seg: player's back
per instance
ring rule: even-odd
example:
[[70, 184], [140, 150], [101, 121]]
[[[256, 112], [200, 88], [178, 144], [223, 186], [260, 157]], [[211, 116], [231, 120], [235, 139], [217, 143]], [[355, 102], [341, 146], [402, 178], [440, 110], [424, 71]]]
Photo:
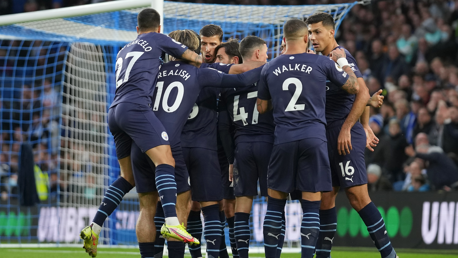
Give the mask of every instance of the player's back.
[[167, 52], [175, 56], [181, 56], [187, 48], [183, 45], [173, 40], [168, 36], [158, 33], [145, 33], [137, 36], [137, 39], [131, 42], [122, 48], [117, 55], [116, 68], [116, 92], [112, 107], [122, 102], [146, 104], [151, 103], [150, 97], [153, 92], [159, 68], [162, 62], [160, 58], [163, 52]]
[[[183, 129], [181, 137], [182, 147], [186, 147], [193, 148], [193, 147], [217, 150], [217, 98], [221, 89], [211, 87], [207, 87], [202, 89]], [[231, 65], [212, 63], [210, 64], [202, 64], [200, 69], [209, 68], [213, 68], [228, 74]]]
[[258, 89], [257, 82], [249, 87], [241, 88], [229, 88], [222, 91], [221, 96], [225, 101], [228, 113], [235, 127], [235, 133], [234, 137], [236, 142], [247, 142], [258, 141], [273, 142], [273, 136], [275, 128], [272, 111], [269, 111], [263, 114], [259, 114], [257, 110], [256, 100], [258, 95]]
[[[337, 126], [341, 126], [347, 117], [351, 110], [355, 99], [355, 95], [347, 92], [339, 85], [328, 80], [326, 84], [327, 85], [326, 98], [326, 118], [328, 126], [329, 127]], [[345, 51], [346, 57], [351, 68], [354, 72], [357, 78], [362, 77], [362, 75], [357, 66], [355, 58], [344, 48], [339, 46], [335, 49], [342, 49]], [[336, 69], [343, 72], [342, 68], [340, 68], [336, 63]]]
[[201, 88], [197, 77], [198, 68], [183, 62], [170, 62], [162, 65], [159, 71], [156, 88], [153, 97], [153, 110], [160, 121], [161, 121], [170, 137], [170, 141], [172, 149], [180, 144], [181, 133], [188, 117], [193, 115], [192, 112], [194, 104], [199, 94]]
[[303, 53], [305, 54], [283, 55], [274, 59], [265, 66], [261, 75], [260, 86], [258, 95], [260, 99], [272, 99], [273, 115], [276, 126], [275, 131], [275, 144], [289, 142], [309, 138], [318, 138], [326, 140], [325, 128], [326, 78], [327, 74], [326, 67], [330, 65], [331, 60], [326, 57]]

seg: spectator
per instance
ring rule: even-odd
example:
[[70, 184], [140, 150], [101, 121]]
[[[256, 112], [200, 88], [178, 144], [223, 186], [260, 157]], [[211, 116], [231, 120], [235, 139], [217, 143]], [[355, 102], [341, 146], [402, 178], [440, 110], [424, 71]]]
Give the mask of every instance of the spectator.
[[457, 155], [458, 157], [458, 108], [456, 107], [453, 107], [449, 108], [449, 114], [451, 121], [448, 123], [444, 125], [444, 128], [442, 136], [442, 145], [443, 149], [446, 154], [450, 153], [454, 153], [456, 157]]
[[410, 63], [416, 50], [418, 42], [418, 39], [411, 33], [412, 31], [411, 26], [408, 24], [403, 24], [402, 27], [402, 33], [401, 35], [396, 42], [396, 45], [399, 50], [399, 52], [405, 56], [405, 59], [406, 63]]
[[375, 77], [371, 76], [368, 80], [368, 86], [369, 92], [371, 96], [375, 93], [381, 88], [379, 80]]
[[[24, 85], [22, 91], [21, 98], [13, 103], [13, 118], [16, 123], [13, 127], [21, 126], [23, 131], [27, 131], [32, 118], [32, 114], [34, 110], [38, 110], [41, 106], [41, 101], [37, 98], [38, 92], [32, 90], [29, 85]], [[18, 124], [19, 120], [22, 123]]]
[[448, 111], [444, 102], [443, 101], [438, 104], [438, 107], [436, 111], [435, 120], [435, 125], [432, 129], [430, 133], [430, 142], [432, 145], [436, 145], [442, 148], [443, 130], [445, 121], [448, 119]]
[[417, 175], [413, 177], [412, 182], [407, 191], [411, 192], [416, 191], [421, 192], [425, 192], [430, 191], [430, 187], [428, 183], [427, 184], [426, 179], [424, 175]]
[[429, 145], [422, 144], [416, 147], [416, 152], [415, 157], [422, 159], [428, 162], [427, 171], [428, 178], [431, 183], [432, 188], [435, 190], [448, 189], [458, 183], [458, 169], [454, 162], [449, 158], [446, 154], [437, 152], [429, 152]]
[[387, 177], [392, 183], [398, 181], [403, 180], [404, 175], [403, 170], [403, 163], [407, 160], [407, 156], [404, 150], [408, 145], [406, 140], [401, 133], [400, 125], [398, 120], [392, 119], [389, 123], [389, 134], [380, 139], [380, 143], [374, 151], [373, 158], [370, 163], [374, 163], [379, 165], [382, 167], [383, 175]]
[[410, 111], [409, 103], [405, 99], [401, 99], [396, 101], [395, 105], [396, 113], [396, 118], [399, 122], [401, 127], [401, 130], [405, 137], [408, 143], [412, 143], [413, 139], [413, 132], [416, 122], [416, 117], [414, 113]]
[[380, 166], [376, 164], [370, 164], [367, 169], [368, 185], [368, 190], [371, 191], [388, 191], [392, 190], [392, 188], [391, 184], [388, 179], [386, 179], [383, 175], [382, 177], [382, 172]]
[[420, 133], [424, 133], [428, 136], [430, 134], [434, 126], [434, 122], [432, 119], [431, 115], [425, 107], [423, 107], [419, 109], [417, 118], [417, 122], [414, 129], [414, 137], [415, 137]]
[[385, 55], [383, 52], [383, 47], [382, 42], [378, 39], [377, 39], [372, 42], [372, 55], [370, 59], [370, 68], [372, 72], [373, 75], [377, 78], [379, 82], [383, 82], [382, 70], [384, 65]]
[[43, 83], [43, 92], [41, 100], [44, 107], [53, 107], [57, 106], [58, 101], [59, 101], [58, 97], [58, 93], [53, 88], [49, 79], [45, 79]]
[[389, 46], [388, 57], [384, 59], [382, 71], [381, 73], [382, 83], [384, 83], [387, 79], [389, 77], [393, 78], [394, 81], [398, 81], [399, 77], [404, 74], [408, 72], [409, 69], [407, 64], [405, 63], [404, 58], [400, 55], [398, 50], [396, 46], [395, 45], [391, 45]]
[[[374, 115], [370, 117], [369, 121], [369, 125], [372, 130], [377, 138], [380, 139], [384, 136], [383, 127], [383, 118], [382, 116], [378, 114], [379, 115]], [[365, 151], [365, 158], [366, 164], [369, 164], [373, 158], [373, 154], [375, 153], [366, 148]]]

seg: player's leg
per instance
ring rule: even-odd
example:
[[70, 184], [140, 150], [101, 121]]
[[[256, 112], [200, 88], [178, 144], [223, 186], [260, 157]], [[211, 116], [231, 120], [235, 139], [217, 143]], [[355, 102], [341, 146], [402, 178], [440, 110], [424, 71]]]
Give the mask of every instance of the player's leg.
[[369, 196], [367, 188], [367, 183], [363, 185], [355, 186], [345, 189], [346, 193], [352, 207], [357, 211], [367, 227], [369, 233], [376, 247], [380, 253], [382, 258], [396, 258], [396, 253], [390, 241], [390, 239], [387, 233], [385, 224], [383, 219], [379, 211], [375, 205], [371, 200]]
[[223, 208], [229, 229], [229, 238], [231, 247], [232, 255], [232, 256], [236, 258], [239, 257], [236, 244], [234, 228], [235, 216], [235, 205], [236, 203], [235, 198], [233, 192], [233, 187], [229, 187], [230, 191], [225, 190], [223, 202]]
[[335, 202], [336, 196], [340, 188], [340, 183], [342, 175], [339, 166], [341, 155], [338, 154], [337, 149], [338, 136], [340, 132], [340, 127], [339, 126], [332, 128], [327, 128], [326, 132], [327, 136], [328, 155], [330, 163], [333, 191], [329, 192], [324, 192], [322, 195], [322, 199], [320, 209], [320, 232], [316, 246], [316, 258], [327, 258], [331, 257], [331, 251], [337, 226], [337, 215], [335, 207]]
[[[225, 190], [226, 192], [225, 185], [226, 181], [229, 177], [225, 178], [224, 177], [225, 174], [229, 175], [229, 163], [225, 154], [224, 150], [221, 145], [218, 145], [218, 159], [220, 167], [220, 173], [222, 189], [222, 194], [223, 192], [222, 198], [224, 198]], [[229, 255], [227, 250], [226, 239], [225, 229], [226, 227], [226, 213], [224, 209], [224, 204], [222, 199], [219, 203], [220, 209], [220, 213], [219, 215], [222, 228], [222, 232], [219, 257], [222, 258], [229, 258]], [[231, 239], [230, 236], [230, 232], [229, 235], [229, 239]]]
[[105, 194], [101, 204], [90, 226], [86, 227], [81, 231], [80, 236], [84, 241], [84, 249], [88, 252], [90, 256], [96, 257], [97, 253], [98, 238], [100, 234], [103, 224], [107, 217], [110, 216], [120, 203], [125, 194], [129, 192], [135, 185], [132, 169], [130, 156], [131, 152], [131, 145], [132, 141], [130, 137], [120, 129], [116, 121], [115, 112], [116, 106], [115, 108], [110, 109], [108, 114], [110, 131], [114, 135], [117, 155], [120, 167], [121, 175], [108, 189]]
[[160, 201], [160, 199], [158, 199], [158, 201], [156, 209], [156, 213], [154, 218], [154, 222], [156, 226], [156, 237], [154, 243], [154, 257], [157, 258], [162, 258], [163, 250], [164, 250], [165, 238], [160, 234], [162, 226], [165, 222], [164, 211], [163, 213], [162, 205]]
[[[191, 201], [191, 207], [190, 212], [188, 216], [187, 227], [188, 232], [195, 237], [196, 237], [200, 242], [202, 238], [203, 228], [201, 217], [201, 206], [199, 202]], [[193, 148], [182, 148], [183, 156], [188, 172], [190, 181], [192, 181], [194, 171], [196, 171], [195, 164], [197, 164], [193, 159], [194, 155], [193, 154]], [[192, 258], [202, 257], [201, 244], [188, 245], [189, 250]], [[191, 185], [191, 192], [192, 190], [192, 183]]]
[[221, 223], [220, 214], [220, 207], [219, 203], [222, 199], [221, 176], [220, 166], [218, 160], [218, 156], [216, 151], [202, 148], [192, 148], [192, 152], [191, 156], [193, 169], [190, 175], [192, 190], [192, 200], [195, 201], [200, 202], [204, 219], [204, 234], [207, 245], [207, 253], [209, 257], [219, 257], [223, 231], [223, 227]]
[[[191, 195], [190, 179], [188, 171], [181, 147], [175, 147], [172, 151], [175, 162], [175, 178], [177, 186], [177, 202], [176, 207], [178, 218], [182, 222], [186, 229], [188, 217], [190, 209]], [[177, 239], [168, 239], [168, 247], [169, 257], [183, 257], [185, 249], [185, 243], [173, 241]]]
[[154, 257], [154, 243], [156, 236], [156, 229], [154, 221], [154, 217], [156, 212], [156, 208], [158, 199], [158, 192], [150, 192], [148, 193], [139, 193], [140, 213], [137, 221], [136, 230], [137, 239], [139, 243], [140, 254], [142, 258]]
[[318, 238], [320, 230], [320, 221], [319, 212], [321, 201], [321, 192], [332, 191], [331, 175], [326, 141], [316, 138], [300, 140], [299, 143], [298, 172], [296, 183], [296, 189], [303, 191], [301, 203], [303, 214], [301, 229], [301, 257], [306, 258], [312, 258], [315, 252], [315, 248]]
[[388, 234], [387, 235], [385, 224], [381, 215], [374, 203], [372, 203], [367, 190], [367, 177], [364, 154], [366, 141], [365, 131], [360, 123], [356, 123], [351, 130], [353, 150], [348, 154], [343, 156], [339, 156], [340, 178], [341, 187], [345, 188], [346, 194], [353, 208], [357, 211], [367, 227], [370, 235], [376, 247], [383, 258], [387, 257], [392, 258], [396, 258], [396, 253], [391, 244]]
[[136, 144], [132, 141], [131, 150], [131, 154], [133, 175], [136, 183], [136, 189], [138, 193], [140, 202], [140, 212], [136, 227], [137, 239], [139, 243], [140, 252], [143, 257], [153, 257], [155, 251], [154, 244], [157, 232], [154, 221], [158, 199], [158, 193], [156, 189], [155, 174], [155, 167], [151, 160], [146, 156]]
[[321, 202], [319, 214], [320, 218], [320, 230], [319, 235], [316, 246], [316, 258], [329, 258], [331, 251], [337, 226], [337, 215], [335, 207], [335, 201], [339, 188], [335, 186], [331, 192], [323, 192]]
[[278, 246], [282, 230], [282, 216], [286, 203], [287, 193], [291, 192], [295, 189], [295, 185], [297, 165], [297, 142], [290, 142], [273, 146], [272, 152], [269, 163], [268, 175], [268, 179], [267, 183], [268, 187], [268, 193], [267, 210], [263, 225], [264, 245], [266, 258], [275, 258], [277, 255]]
[[[196, 202], [192, 201], [191, 210], [188, 217], [188, 221], [187, 228], [188, 232], [199, 240], [202, 240], [203, 228], [201, 217], [201, 206], [199, 202]], [[198, 245], [192, 245], [188, 246], [190, 253], [192, 258], [195, 258], [202, 257], [201, 249], [201, 245], [200, 244]]]

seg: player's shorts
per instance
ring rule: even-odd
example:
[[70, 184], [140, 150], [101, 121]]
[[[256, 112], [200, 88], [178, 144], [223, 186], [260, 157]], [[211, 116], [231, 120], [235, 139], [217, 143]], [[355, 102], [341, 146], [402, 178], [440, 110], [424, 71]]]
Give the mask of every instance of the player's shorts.
[[326, 141], [316, 138], [312, 138], [275, 145], [274, 144], [270, 160], [268, 172], [268, 188], [282, 192], [289, 193], [298, 190], [302, 192], [324, 192], [332, 190], [331, 175]]
[[216, 201], [222, 200], [223, 191], [222, 190], [221, 174], [220, 165], [219, 166], [217, 151], [201, 148], [182, 148], [185, 162], [189, 172], [191, 186], [192, 200], [197, 202]]
[[130, 156], [132, 142], [133, 140], [143, 153], [152, 148], [162, 145], [169, 145], [169, 140], [165, 128], [155, 115], [150, 106], [133, 103], [122, 103], [110, 108], [108, 114], [108, 122], [109, 128], [114, 138], [116, 148], [116, 152], [118, 160]]
[[259, 142], [244, 142], [242, 143], [237, 143], [235, 151], [236, 169], [234, 167], [234, 193], [236, 197], [245, 196], [254, 196], [258, 195], [258, 179], [261, 196], [267, 196], [267, 172], [270, 158], [273, 146], [273, 143]]
[[367, 177], [364, 151], [365, 153], [366, 141], [366, 135], [362, 125], [358, 121], [351, 130], [351, 139], [352, 149], [348, 155], [339, 155], [337, 147], [338, 147], [338, 137], [341, 129], [341, 125], [337, 125], [331, 128], [327, 128], [327, 133], [329, 157], [330, 162], [333, 186], [347, 188], [359, 185], [367, 184]]
[[222, 185], [223, 189], [223, 199], [230, 200], [234, 200], [235, 198], [233, 185], [231, 181], [229, 181], [229, 163], [223, 149], [222, 150], [222, 146], [221, 149], [218, 149], [219, 165], [220, 165]]
[[[157, 191], [155, 180], [155, 165], [147, 155], [141, 151], [139, 147], [134, 143], [133, 143], [131, 147], [131, 159], [133, 171], [134, 178], [137, 192], [140, 193], [154, 192]], [[172, 150], [172, 154], [175, 160], [175, 179], [177, 186], [177, 194], [179, 194], [190, 190], [189, 180], [189, 176], [181, 149], [181, 147]]]

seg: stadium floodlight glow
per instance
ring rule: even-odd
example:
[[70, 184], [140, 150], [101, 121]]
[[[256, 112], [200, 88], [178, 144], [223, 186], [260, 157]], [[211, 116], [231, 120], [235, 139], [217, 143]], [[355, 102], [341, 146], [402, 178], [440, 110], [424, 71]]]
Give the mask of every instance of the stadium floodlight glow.
[[[31, 226], [37, 230], [28, 231], [28, 236], [8, 237], [7, 242], [34, 243], [40, 240], [64, 243], [77, 243], [77, 231], [85, 226], [88, 220], [92, 219], [94, 207], [98, 207], [108, 186], [119, 176], [119, 168], [114, 147], [114, 142], [107, 126], [107, 112], [114, 96], [116, 55], [122, 46], [136, 38], [137, 15], [143, 8], [152, 7], [161, 13], [164, 34], [179, 29], [190, 29], [198, 32], [204, 25], [213, 24], [221, 26], [224, 32], [224, 40], [231, 38], [241, 39], [249, 35], [259, 36], [267, 42], [269, 60], [279, 55], [284, 23], [291, 18], [305, 18], [317, 12], [327, 12], [333, 16], [338, 27], [353, 6], [362, 2], [328, 5], [268, 6], [248, 6], [184, 3], [150, 0], [126, 0], [18, 14], [0, 16], [0, 100], [3, 104], [2, 111], [9, 114], [20, 113], [21, 117], [38, 114], [41, 120], [50, 113], [57, 125], [49, 141], [40, 138], [34, 142], [53, 149], [49, 156], [56, 156], [57, 190], [54, 200], [40, 204], [42, 215], [34, 213]], [[99, 243], [113, 245], [136, 245], [135, 224], [138, 214], [138, 201], [135, 194], [124, 198], [120, 206], [105, 223]], [[58, 105], [51, 111], [44, 105], [28, 110], [24, 109], [14, 110], [13, 105], [27, 88], [44, 95], [44, 80], [49, 80], [59, 97]], [[300, 207], [297, 203], [288, 203], [288, 215], [291, 222], [285, 246], [292, 247], [297, 231], [297, 224]], [[260, 199], [255, 199], [257, 216], [255, 228], [256, 241], [250, 242], [254, 246], [262, 246], [260, 231], [265, 203]], [[12, 126], [0, 128], [0, 134], [14, 135], [14, 123], [25, 127], [32, 125], [32, 119], [19, 120], [11, 116], [1, 121]], [[21, 205], [11, 202], [7, 208], [19, 214]], [[10, 153], [16, 143], [12, 140], [8, 144]]]

